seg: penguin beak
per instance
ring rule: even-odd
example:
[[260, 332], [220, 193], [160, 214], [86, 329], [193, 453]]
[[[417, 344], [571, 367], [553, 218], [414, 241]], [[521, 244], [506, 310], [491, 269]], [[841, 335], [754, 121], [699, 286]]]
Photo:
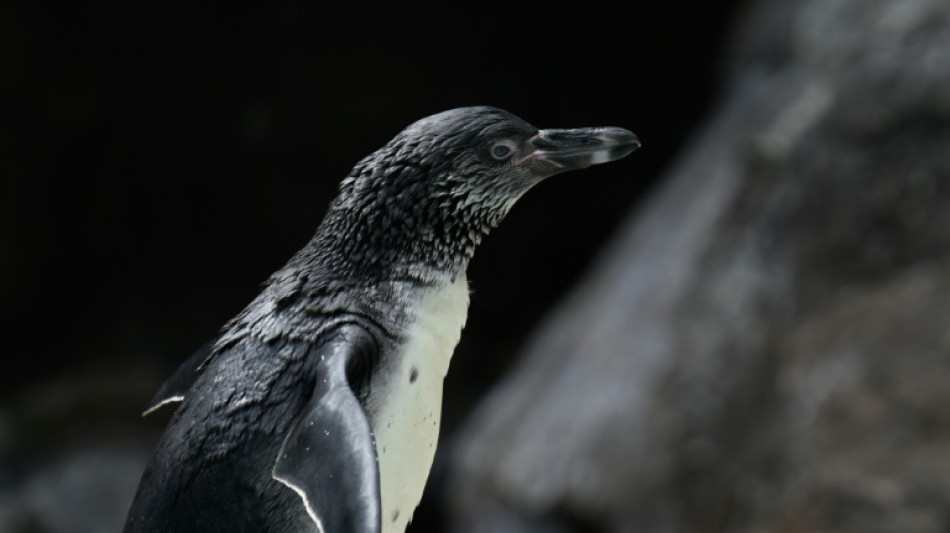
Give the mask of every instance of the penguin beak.
[[558, 173], [587, 167], [620, 159], [640, 147], [640, 142], [636, 135], [625, 129], [613, 127], [598, 127], [596, 128], [556, 129], [541, 130], [529, 141], [535, 150], [525, 158], [548, 163], [554, 167], [554, 173]]

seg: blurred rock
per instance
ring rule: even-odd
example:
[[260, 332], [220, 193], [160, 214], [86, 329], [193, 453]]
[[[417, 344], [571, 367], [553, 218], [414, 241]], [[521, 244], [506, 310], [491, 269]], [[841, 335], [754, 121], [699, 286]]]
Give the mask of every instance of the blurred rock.
[[449, 492], [456, 531], [775, 532], [933, 533], [950, 531], [950, 364], [950, 5], [946, 0], [764, 0], [753, 6], [739, 28], [727, 89], [718, 110], [657, 193], [632, 218], [589, 275], [534, 338], [516, 369], [494, 390], [456, 440]]
[[86, 372], [62, 376], [34, 384], [0, 406], [0, 533], [109, 533], [121, 531], [125, 516], [161, 426], [168, 414], [141, 419], [140, 414], [155, 388], [154, 372], [144, 368], [137, 372], [122, 368], [91, 368]]
[[110, 449], [85, 449], [72, 452], [34, 472], [22, 485], [0, 494], [0, 531], [7, 533], [114, 533], [120, 531], [150, 451], [143, 447], [114, 447]]

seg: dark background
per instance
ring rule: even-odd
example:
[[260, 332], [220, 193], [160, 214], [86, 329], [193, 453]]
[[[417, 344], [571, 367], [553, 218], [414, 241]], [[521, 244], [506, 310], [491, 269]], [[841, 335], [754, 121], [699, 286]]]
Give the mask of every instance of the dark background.
[[[260, 283], [310, 237], [341, 179], [354, 164], [417, 118], [457, 106], [487, 104], [505, 108], [539, 127], [623, 126], [639, 134], [644, 147], [626, 160], [553, 179], [525, 197], [476, 255], [469, 274], [474, 290], [470, 317], [447, 384], [445, 430], [448, 435], [473, 402], [504, 369], [531, 328], [576, 279], [617, 224], [669, 165], [715, 99], [718, 61], [740, 2], [633, 2], [620, 9], [599, 4], [464, 4], [413, 11], [401, 6], [351, 6], [282, 1], [250, 8], [232, 4], [96, 3], [6, 5], [0, 19], [0, 277], [3, 370], [0, 374], [0, 408], [8, 429], [0, 443], [6, 466], [0, 482], [11, 483], [50, 453], [78, 442], [159, 427], [164, 419], [143, 422], [135, 416], [164, 377], [254, 296]], [[117, 413], [109, 424], [96, 421], [112, 407]]]

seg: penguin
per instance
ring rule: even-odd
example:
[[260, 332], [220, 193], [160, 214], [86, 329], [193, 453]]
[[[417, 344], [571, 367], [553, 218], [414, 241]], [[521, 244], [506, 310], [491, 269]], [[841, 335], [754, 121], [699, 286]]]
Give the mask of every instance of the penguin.
[[404, 533], [420, 500], [433, 461], [439, 431], [443, 381], [466, 320], [470, 294], [465, 270], [477, 246], [525, 192], [549, 176], [623, 158], [641, 145], [633, 133], [617, 127], [540, 130], [503, 109], [481, 106], [453, 109], [421, 119], [404, 129], [382, 148], [358, 162], [343, 181], [314, 237], [265, 283], [259, 295], [223, 327], [218, 336], [184, 362], [159, 391], [146, 414], [166, 404], [178, 404], [143, 475], [126, 520], [124, 533], [249, 532]]

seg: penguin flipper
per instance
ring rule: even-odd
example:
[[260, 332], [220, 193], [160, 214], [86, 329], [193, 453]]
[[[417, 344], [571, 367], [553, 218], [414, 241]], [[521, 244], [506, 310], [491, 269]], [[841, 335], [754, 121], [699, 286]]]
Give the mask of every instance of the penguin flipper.
[[376, 352], [376, 344], [367, 332], [357, 326], [349, 325], [341, 328], [340, 333], [308, 356], [318, 361], [316, 385], [311, 399], [285, 439], [272, 472], [272, 477], [296, 492], [301, 498], [308, 514], [322, 533], [350, 532], [359, 533], [379, 533], [381, 528], [380, 480], [374, 438], [368, 418], [348, 380], [347, 370]]
[[196, 351], [183, 363], [174, 372], [161, 386], [147, 408], [141, 415], [146, 416], [168, 404], [181, 402], [189, 391], [200, 374], [200, 369], [210, 356], [214, 341], [205, 344]]

